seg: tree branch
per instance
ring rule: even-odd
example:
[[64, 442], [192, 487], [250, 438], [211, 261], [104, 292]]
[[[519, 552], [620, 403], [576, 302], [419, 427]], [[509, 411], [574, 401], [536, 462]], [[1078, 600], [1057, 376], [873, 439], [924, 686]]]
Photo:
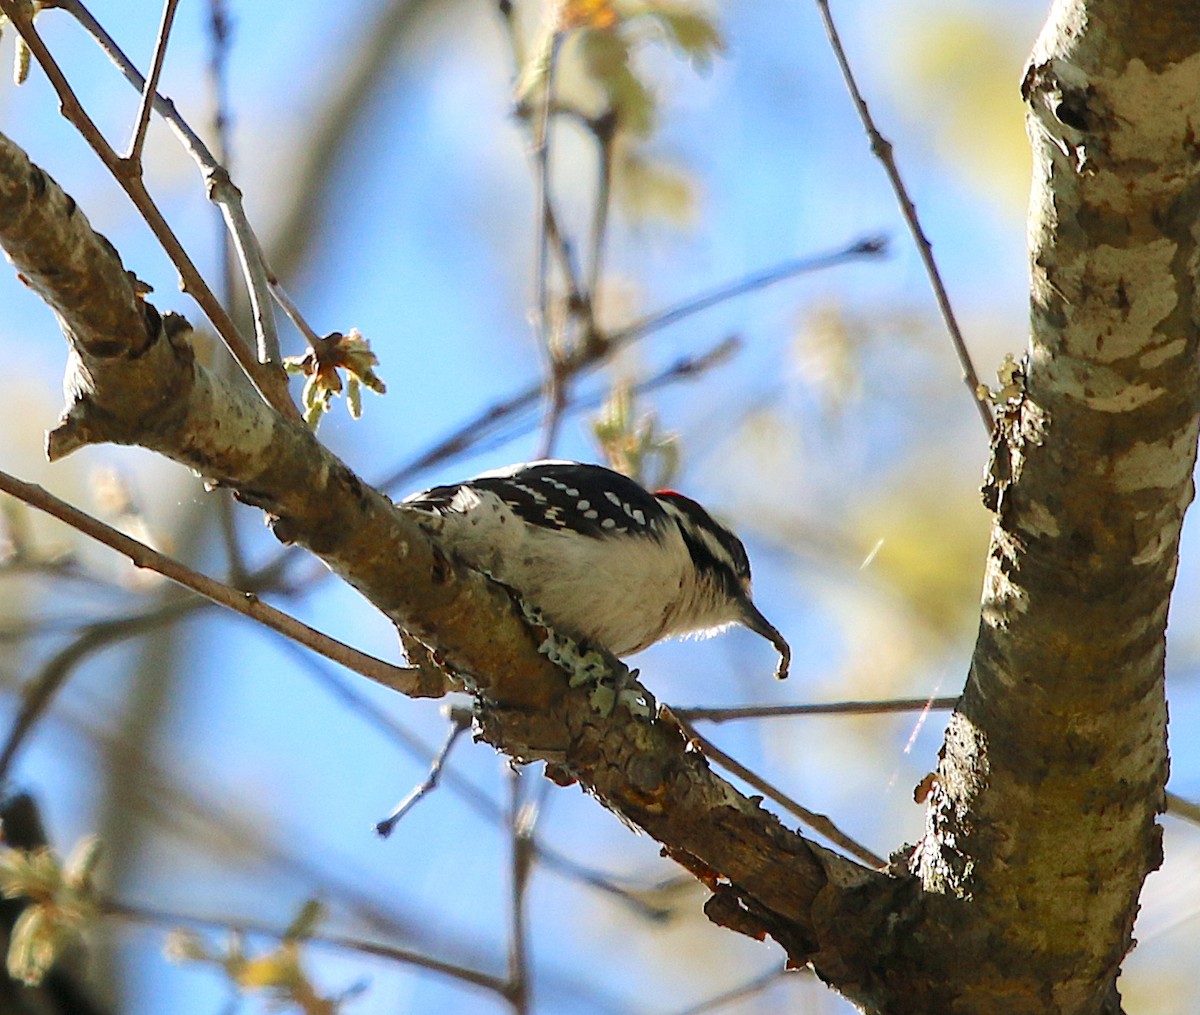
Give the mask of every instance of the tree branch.
[[[328, 658], [383, 685], [417, 697], [430, 691], [439, 697], [445, 688], [427, 688], [419, 670], [395, 666], [334, 639], [260, 600], [256, 594], [239, 590], [200, 573], [113, 528], [32, 484], [26, 483], [0, 470], [0, 490], [57, 518], [88, 536], [126, 555], [136, 567], [149, 569], [226, 608], [242, 614]], [[0, 774], [4, 771], [6, 754], [0, 754]]]
[[[657, 838], [668, 852], [719, 892], [709, 916], [746, 933], [774, 935], [800, 964], [817, 945], [813, 906], [872, 882], [891, 892], [888, 880], [805, 840], [711, 771], [673, 721], [657, 719], [645, 705], [598, 711], [591, 699], [597, 685], [571, 688], [567, 672], [547, 656], [579, 650], [523, 618], [505, 589], [447, 559], [421, 527], [318, 443], [312, 432], [273, 411], [239, 379], [225, 381], [195, 361], [186, 322], [172, 314], [164, 319], [136, 293], [110, 244], [97, 236], [63, 192], [9, 140], [0, 135], [0, 239], [24, 279], [55, 308], [72, 351], [66, 386], [71, 403], [49, 438], [49, 454], [56, 459], [83, 445], [107, 441], [139, 445], [192, 467], [212, 485], [232, 487], [240, 499], [266, 511], [276, 537], [308, 548], [401, 627], [434, 649], [437, 658], [477, 694], [477, 735], [520, 761], [547, 761], [558, 781], [578, 780], [610, 807]], [[621, 666], [612, 658], [593, 651], [577, 661], [612, 682]], [[623, 694], [642, 703], [653, 700], [629, 678]]]

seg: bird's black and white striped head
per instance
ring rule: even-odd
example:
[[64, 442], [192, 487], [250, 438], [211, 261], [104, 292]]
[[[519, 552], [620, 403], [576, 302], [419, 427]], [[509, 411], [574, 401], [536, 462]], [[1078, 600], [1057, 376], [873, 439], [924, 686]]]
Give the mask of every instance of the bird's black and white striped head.
[[665, 513], [677, 526], [698, 572], [705, 575], [729, 596], [749, 595], [751, 579], [749, 559], [741, 540], [730, 530], [719, 523], [698, 503], [683, 495], [671, 490], [662, 490], [653, 495]]
[[732, 619], [770, 641], [780, 651], [780, 662], [776, 675], [780, 679], [786, 678], [790, 659], [790, 646], [774, 626], [770, 624], [753, 603], [751, 596], [751, 573], [749, 559], [743, 543], [732, 531], [714, 520], [700, 504], [674, 491], [660, 491], [654, 495], [666, 513], [674, 518], [698, 574], [706, 577], [718, 595], [737, 605], [738, 615]]

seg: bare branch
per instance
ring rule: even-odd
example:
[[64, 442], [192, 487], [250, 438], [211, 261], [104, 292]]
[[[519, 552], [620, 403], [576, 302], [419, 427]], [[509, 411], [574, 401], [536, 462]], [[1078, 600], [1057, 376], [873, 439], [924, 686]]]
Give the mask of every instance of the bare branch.
[[357, 650], [310, 627], [263, 602], [254, 593], [242, 592], [197, 572], [70, 505], [37, 486], [0, 472], [0, 490], [61, 520], [79, 531], [127, 556], [136, 567], [150, 569], [222, 606], [248, 617], [328, 658], [385, 686], [408, 693], [419, 693], [418, 670], [396, 666]]
[[562, 33], [556, 30], [550, 39], [547, 60], [546, 80], [533, 135], [533, 155], [535, 170], [535, 212], [537, 219], [535, 234], [537, 238], [535, 268], [536, 288], [535, 292], [537, 323], [543, 349], [550, 355], [549, 296], [549, 262], [548, 255], [550, 223], [553, 215], [551, 207], [550, 160], [552, 118], [550, 114], [559, 53], [562, 45]]
[[[398, 947], [336, 935], [314, 934], [304, 939], [312, 944], [379, 957], [430, 971], [473, 986], [483, 988], [502, 996], [506, 988], [505, 981], [489, 974]], [[231, 917], [222, 919], [210, 918], [127, 903], [109, 898], [102, 902], [103, 912], [110, 916], [160, 927], [192, 926], [223, 933], [233, 929], [277, 939], [285, 937], [285, 930], [250, 920]]]
[[771, 705], [716, 708], [699, 707], [683, 708], [672, 706], [671, 712], [679, 718], [691, 721], [708, 721], [716, 723], [745, 719], [778, 718], [817, 715], [869, 715], [928, 710], [948, 710], [954, 708], [959, 699], [955, 697], [931, 697], [927, 698], [896, 699], [872, 701], [853, 701], [788, 705]]
[[[551, 148], [555, 86], [564, 32], [556, 26], [551, 35], [547, 46], [545, 78], [533, 130], [533, 154], [535, 174], [535, 209], [538, 216], [535, 272], [536, 284], [536, 317], [538, 333], [545, 360], [543, 432], [538, 458], [551, 458], [568, 396], [566, 388], [569, 379], [562, 368], [566, 348], [564, 342], [568, 318], [574, 316], [576, 306], [592, 304], [592, 293], [581, 294], [583, 298], [566, 300], [564, 312], [555, 312], [551, 320], [549, 247], [553, 238], [564, 251], [564, 263], [571, 264], [565, 237], [561, 234], [553, 208], [551, 173]], [[573, 274], [567, 280], [573, 295], [579, 292]]]
[[886, 861], [840, 830], [828, 817], [809, 810], [699, 734], [687, 722], [681, 721], [682, 727], [707, 756], [763, 794], [778, 803], [811, 828], [856, 858], [877, 870], [886, 867]]
[[[701, 293], [664, 310], [653, 313], [609, 334], [604, 340], [580, 346], [562, 366], [572, 376], [593, 369], [618, 349], [729, 299], [756, 291], [798, 276], [842, 265], [864, 257], [878, 256], [884, 252], [886, 242], [881, 238], [866, 238], [831, 252], [793, 260]], [[464, 450], [501, 422], [515, 414], [536, 405], [544, 390], [543, 382], [537, 382], [493, 405], [462, 425], [410, 463], [383, 479], [380, 484], [384, 489], [392, 489], [433, 464]]]
[[[234, 357], [266, 401], [286, 418], [299, 419], [300, 414], [289, 394], [278, 351], [278, 341], [265, 282], [266, 270], [256, 244], [248, 243], [253, 234], [243, 209], [241, 195], [223, 168], [170, 104], [155, 93], [153, 107], [165, 116], [203, 170], [209, 198], [221, 208], [241, 262], [255, 316], [258, 358], [251, 352], [244, 337], [194, 265], [186, 251], [147, 192], [139, 174], [128, 172], [127, 163], [111, 149], [72, 91], [63, 74], [25, 14], [13, 21], [58, 93], [62, 110], [129, 196], [179, 272], [184, 290], [198, 303]], [[64, 0], [58, 5], [76, 17], [89, 30], [136, 88], [145, 89], [144, 79], [79, 0]], [[18, 5], [15, 0], [0, 0], [0, 11], [7, 13]]]
[[508, 971], [506, 996], [515, 1015], [529, 1015], [531, 993], [526, 904], [528, 884], [535, 852], [532, 847], [534, 829], [539, 810], [533, 802], [524, 800], [523, 790], [526, 782], [521, 771], [514, 768], [507, 773], [509, 793], [508, 821], [510, 853], [508, 909]]
[[321, 344], [322, 339], [308, 323], [299, 308], [291, 298], [277, 278], [272, 274], [266, 280], [272, 295], [304, 339], [307, 345], [312, 349], [317, 349]]
[[1168, 812], [1179, 818], [1200, 825], [1200, 805], [1173, 792], [1167, 792], [1166, 797]]
[[[215, 159], [232, 174], [233, 154], [230, 139], [231, 116], [228, 99], [228, 61], [230, 52], [232, 31], [224, 0], [209, 0], [208, 33], [209, 57], [207, 65], [207, 75], [211, 100], [211, 123], [215, 149]], [[218, 219], [217, 242], [221, 258], [221, 284], [218, 293], [224, 305], [231, 305], [234, 298], [234, 253], [229, 232], [222, 216]], [[155, 94], [155, 108], [159, 109], [159, 96]], [[186, 149], [189, 143], [185, 137], [183, 143]], [[164, 118], [170, 124], [169, 118], [164, 114]]]
[[179, 0], [165, 0], [162, 16], [155, 45], [149, 76], [144, 87], [129, 148], [124, 158], [140, 176], [142, 170], [142, 154], [153, 103], [162, 69], [169, 36]]
[[397, 822], [403, 818], [420, 800], [437, 786], [444, 766], [454, 745], [462, 734], [470, 727], [471, 715], [469, 710], [459, 708], [450, 710], [450, 726], [444, 743], [432, 760], [427, 777], [404, 798], [387, 817], [377, 823], [376, 832], [383, 838], [389, 837]]
[[20, 708], [0, 753], [0, 783], [4, 783], [21, 748], [77, 666], [95, 652], [125, 639], [136, 636], [189, 610], [192, 606], [185, 600], [179, 600], [150, 613], [91, 624], [45, 662], [37, 673], [22, 686]]
[[774, 968], [747, 982], [678, 1012], [677, 1015], [703, 1015], [714, 1012], [741, 1001], [745, 1001], [762, 993], [786, 976], [803, 975], [809, 970], [789, 970], [785, 968]]
[[[336, 672], [319, 658], [305, 652], [293, 642], [287, 641], [281, 645], [285, 651], [293, 653], [309, 673], [358, 716], [410, 756], [428, 763], [438, 754], [433, 747], [358, 692], [340, 673]], [[537, 859], [549, 871], [609, 895], [642, 917], [655, 921], [665, 919], [672, 911], [648, 900], [646, 896], [653, 894], [652, 890], [636, 884], [621, 884], [615, 879], [582, 864], [536, 837], [532, 842]], [[494, 824], [501, 822], [504, 816], [502, 807], [484, 791], [452, 767], [442, 764], [437, 782], [458, 795], [472, 811]]]
[[831, 252], [783, 262], [763, 271], [749, 275], [730, 283], [720, 285], [668, 308], [648, 315], [631, 324], [611, 332], [606, 338], [610, 348], [617, 348], [663, 329], [730, 299], [764, 289], [781, 282], [803, 275], [849, 263], [860, 258], [879, 256], [886, 252], [887, 240], [881, 236], [863, 238]]
[[987, 401], [980, 395], [981, 383], [974, 367], [932, 252], [932, 245], [924, 233], [918, 214], [896, 165], [891, 144], [878, 130], [862, 96], [830, 11], [828, 0], [815, 0], [834, 54], [852, 99], [871, 144], [871, 151], [882, 163], [923, 263], [961, 368], [965, 382], [989, 437], [993, 428], [992, 414]]
[[591, 304], [595, 305], [602, 273], [612, 196], [614, 141], [617, 120], [610, 114], [591, 124], [597, 151], [598, 175], [597, 191], [594, 202], [590, 244], [591, 250], [588, 266], [586, 288]]

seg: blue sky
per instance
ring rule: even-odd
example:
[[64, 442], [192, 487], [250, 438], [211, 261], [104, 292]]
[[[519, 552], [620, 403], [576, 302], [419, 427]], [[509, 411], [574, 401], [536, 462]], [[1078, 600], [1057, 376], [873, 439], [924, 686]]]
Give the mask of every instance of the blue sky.
[[[690, 226], [616, 220], [610, 248], [612, 311], [635, 316], [774, 263], [882, 232], [892, 240], [889, 258], [801, 280], [715, 309], [646, 341], [585, 389], [599, 391], [618, 371], [637, 379], [736, 332], [745, 346], [731, 366], [654, 399], [661, 425], [680, 434], [684, 465], [676, 484], [731, 521], [748, 540], [760, 606], [798, 647], [792, 682], [774, 685], [770, 648], [745, 632], [652, 649], [637, 662], [652, 690], [677, 705], [954, 693], [967, 667], [988, 521], [976, 494], [987, 448], [893, 197], [857, 123], [812, 6], [733, 2], [721, 8], [729, 52], [704, 76], [663, 52], [646, 53], [662, 95], [662, 125], [650, 151], [684, 169], [694, 182], [698, 210]], [[504, 837], [445, 789], [423, 802], [385, 843], [370, 828], [425, 770], [346, 707], [286, 651], [244, 622], [208, 614], [179, 627], [176, 681], [132, 798], [153, 815], [128, 894], [167, 909], [283, 924], [312, 893], [334, 902], [330, 930], [379, 938], [353, 897], [372, 900], [421, 947], [503, 968]], [[319, 332], [359, 327], [381, 357], [388, 398], [365, 395], [365, 419], [353, 423], [338, 406], [320, 432], [363, 476], [379, 478], [500, 397], [538, 377], [539, 359], [530, 325], [533, 190], [520, 132], [508, 114], [511, 67], [490, 3], [446, 3], [393, 63], [321, 209], [318, 251], [291, 291]], [[1026, 343], [1023, 199], [1011, 179], [1023, 145], [1017, 84], [1043, 5], [844, 3], [835, 8], [867, 98], [905, 173], [982, 375]], [[675, 1011], [779, 964], [777, 952], [706, 926], [694, 894], [671, 926], [650, 929], [594, 893], [539, 871], [530, 899], [540, 1012]], [[379, 4], [252, 3], [232, 2], [235, 175], [252, 217], [269, 239], [321, 105], [352, 55], [344, 47]], [[805, 720], [716, 728], [712, 738], [882, 853], [920, 835], [922, 816], [908, 792], [934, 762], [943, 723], [935, 714], [912, 741], [914, 719]], [[12, 278], [0, 278], [0, 344], [18, 358], [27, 381], [8, 403], [3, 467], [88, 505], [89, 472], [110, 463], [125, 473], [152, 528], [186, 547], [186, 525], [207, 495], [184, 471], [129, 449], [89, 449], [53, 469], [39, 462], [41, 435], [57, 414], [64, 347], [46, 310]], [[56, 841], [66, 844], [95, 826], [103, 799], [93, 780], [139, 658], [126, 649], [107, 652], [80, 673], [23, 759], [18, 776], [43, 795]], [[144, 228], [62, 119], [37, 71], [23, 89], [0, 89], [0, 125], [71, 192], [166, 308], [201, 320]], [[1200, 901], [1186, 886], [1200, 851], [1194, 831], [1167, 818], [1168, 869], [1151, 879], [1128, 977], [1134, 991], [1179, 978], [1179, 956]], [[572, 789], [550, 792], [538, 832], [558, 849], [611, 872], [651, 883], [671, 872], [649, 844]], [[357, 956], [321, 950], [312, 967], [328, 991], [370, 981], [351, 1011], [503, 1011], [492, 998]], [[225, 990], [212, 971], [166, 967], [153, 932], [122, 933], [130, 1013], [219, 1011]], [[164, 129], [150, 135], [148, 181], [203, 268], [215, 264], [214, 227], [194, 169]], [[64, 16], [50, 11], [38, 21], [110, 138], [124, 138], [137, 99]], [[368, 651], [395, 659], [394, 632], [351, 591], [327, 580], [282, 604], [307, 621]], [[1188, 536], [1172, 633], [1172, 729], [1189, 730], [1197, 717], [1194, 539]], [[183, 4], [162, 86], [196, 127], [206, 123], [204, 4]], [[143, 67], [159, 16], [156, 4], [94, 3], [93, 11]], [[832, 313], [850, 332], [851, 393], [820, 379], [813, 321]], [[408, 702], [355, 682], [358, 693], [435, 745], [445, 725], [434, 702]], [[531, 434], [453, 461], [416, 481], [425, 486], [533, 455]], [[454, 766], [500, 803], [507, 792], [502, 763], [483, 746], [461, 745]], [[563, 140], [556, 176], [568, 211], [590, 192], [586, 147]], [[789, 983], [734, 1011], [772, 1011], [804, 994], [815, 1012], [848, 1011], [824, 992]], [[4, 607], [104, 615], [104, 598], [65, 602], [38, 588]], [[1200, 766], [1186, 736], [1175, 736], [1172, 789], [1200, 796]], [[253, 561], [270, 558], [276, 547], [251, 511], [239, 510], [239, 532]], [[962, 575], [916, 575], [902, 554], [931, 545]], [[557, 453], [595, 459], [585, 422], [571, 418]], [[187, 553], [215, 575], [225, 564], [210, 527]], [[117, 581], [126, 569], [105, 552], [86, 550], [88, 562]], [[949, 587], [962, 605], [946, 614], [919, 609]], [[955, 47], [980, 36], [992, 43], [964, 57]], [[1193, 986], [1175, 995], [1182, 1012], [1197, 1002]], [[881, 539], [887, 549], [871, 567], [858, 567]], [[971, 109], [999, 110], [963, 130]], [[942, 15], [959, 34], [934, 35]]]

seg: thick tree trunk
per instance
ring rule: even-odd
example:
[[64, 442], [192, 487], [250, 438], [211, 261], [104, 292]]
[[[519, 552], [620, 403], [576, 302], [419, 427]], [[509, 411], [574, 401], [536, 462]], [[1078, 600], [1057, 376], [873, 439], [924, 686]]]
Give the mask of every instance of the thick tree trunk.
[[1057, 3], [1034, 51], [1023, 85], [1035, 166], [1030, 215], [1032, 332], [1024, 392], [1004, 412], [985, 495], [995, 513], [979, 638], [965, 695], [951, 722], [918, 869], [926, 888], [969, 902], [969, 924], [989, 941], [989, 956], [956, 999], [967, 1011], [1094, 1012], [1101, 1009], [1128, 948], [1142, 882], [1162, 859], [1159, 827], [1167, 770], [1164, 664], [1165, 630], [1184, 512], [1192, 499], [1200, 389], [1196, 285], [1200, 231], [1200, 168], [1195, 131], [1200, 121], [1200, 7], [1194, 3], [1072, 2]]

